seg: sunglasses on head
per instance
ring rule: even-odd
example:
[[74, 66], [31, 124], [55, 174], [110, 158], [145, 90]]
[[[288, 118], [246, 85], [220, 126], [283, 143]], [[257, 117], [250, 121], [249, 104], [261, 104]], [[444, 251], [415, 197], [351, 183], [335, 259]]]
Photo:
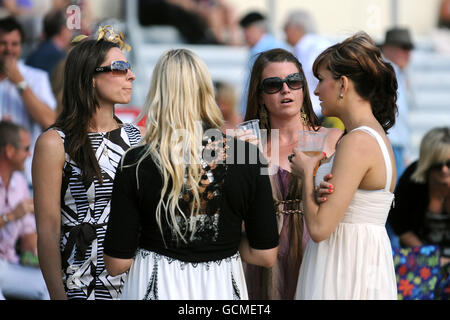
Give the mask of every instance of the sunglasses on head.
[[106, 66], [98, 67], [95, 70], [96, 73], [107, 72], [111, 72], [113, 76], [127, 75], [128, 70], [131, 70], [131, 66], [128, 62], [122, 61], [113, 61], [110, 66]]
[[435, 163], [430, 166], [430, 170], [441, 170], [445, 165], [449, 170], [450, 168], [450, 160], [446, 160], [448, 161]]
[[261, 87], [264, 92], [268, 94], [273, 94], [279, 92], [282, 88], [285, 82], [289, 88], [293, 90], [298, 90], [304, 87], [304, 80], [303, 76], [299, 73], [294, 73], [289, 75], [284, 79], [277, 77], [272, 77], [264, 79], [262, 83]]

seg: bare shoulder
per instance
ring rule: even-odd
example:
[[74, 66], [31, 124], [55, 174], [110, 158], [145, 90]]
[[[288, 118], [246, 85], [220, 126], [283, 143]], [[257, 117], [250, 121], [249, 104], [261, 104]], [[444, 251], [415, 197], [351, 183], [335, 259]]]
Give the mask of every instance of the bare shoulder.
[[36, 143], [36, 148], [45, 148], [43, 149], [50, 148], [56, 148], [56, 149], [60, 148], [64, 149], [63, 141], [62, 139], [56, 130], [48, 130], [41, 134], [38, 139]]
[[345, 153], [350, 154], [354, 158], [369, 160], [369, 159], [373, 159], [373, 155], [377, 148], [377, 141], [369, 134], [361, 130], [357, 130], [349, 133], [344, 136], [341, 140], [339, 146], [339, 150], [345, 150]]
[[65, 157], [64, 146], [63, 141], [61, 137], [56, 130], [48, 130], [40, 135], [36, 142], [34, 154], [34, 158], [40, 157], [43, 158], [51, 158], [59, 162], [64, 161]]

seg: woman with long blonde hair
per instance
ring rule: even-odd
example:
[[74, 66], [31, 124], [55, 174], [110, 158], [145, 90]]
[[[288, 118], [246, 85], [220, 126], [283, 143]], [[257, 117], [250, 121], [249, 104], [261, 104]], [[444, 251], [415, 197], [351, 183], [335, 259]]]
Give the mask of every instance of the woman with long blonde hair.
[[[269, 266], [275, 262], [278, 242], [273, 203], [269, 201], [271, 193], [269, 177], [260, 174], [265, 168], [255, 146], [221, 134], [220, 128], [223, 122], [220, 111], [215, 102], [212, 81], [206, 66], [193, 52], [183, 49], [169, 51], [162, 55], [155, 67], [149, 93], [142, 114], [147, 116], [147, 131], [143, 139], [144, 145], [133, 149], [124, 156], [122, 166], [116, 177], [113, 193], [111, 217], [106, 237], [105, 254], [106, 266], [110, 274], [117, 275], [130, 270], [121, 299], [248, 299], [241, 259], [260, 265]], [[247, 235], [241, 234], [243, 220]], [[256, 155], [256, 159], [250, 159], [252, 155]]]

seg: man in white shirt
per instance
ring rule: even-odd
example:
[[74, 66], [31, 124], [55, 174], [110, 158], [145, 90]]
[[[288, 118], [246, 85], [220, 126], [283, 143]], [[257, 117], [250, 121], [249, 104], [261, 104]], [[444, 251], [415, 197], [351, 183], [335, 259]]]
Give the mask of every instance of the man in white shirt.
[[293, 47], [293, 53], [301, 63], [305, 74], [314, 111], [318, 117], [322, 117], [320, 102], [317, 96], [314, 95], [314, 91], [318, 83], [318, 81], [313, 74], [312, 67], [314, 62], [318, 55], [330, 46], [332, 45], [328, 40], [316, 34], [316, 26], [313, 17], [307, 12], [303, 10], [298, 10], [290, 13], [286, 20], [284, 28], [287, 42]]
[[[55, 122], [56, 118], [56, 101], [52, 92], [49, 79], [47, 73], [41, 70], [26, 66], [20, 59], [22, 52], [22, 46], [24, 38], [24, 33], [20, 24], [13, 18], [9, 18], [0, 19], [0, 119], [9, 120], [21, 125], [31, 134], [31, 151], [33, 151], [35, 142], [42, 131]], [[31, 185], [31, 157], [27, 160], [25, 172], [29, 183]]]

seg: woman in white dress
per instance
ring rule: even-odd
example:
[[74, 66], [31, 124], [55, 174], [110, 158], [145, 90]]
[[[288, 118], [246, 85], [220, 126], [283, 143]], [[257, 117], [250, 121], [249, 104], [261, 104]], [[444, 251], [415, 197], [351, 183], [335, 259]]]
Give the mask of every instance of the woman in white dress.
[[[297, 286], [296, 299], [397, 299], [396, 282], [391, 246], [385, 227], [387, 216], [394, 197], [392, 192], [395, 186], [396, 169], [392, 149], [386, 134], [387, 130], [394, 125], [396, 111], [397, 85], [394, 70], [390, 64], [382, 60], [380, 52], [368, 35], [361, 32], [327, 49], [316, 59], [313, 69], [319, 83], [315, 91], [321, 102], [322, 113], [326, 116], [334, 116], [342, 119], [347, 132], [339, 142], [335, 154], [331, 157], [332, 167], [332, 178], [329, 182], [334, 186], [334, 191], [319, 206], [315, 200], [313, 169], [322, 156], [310, 157], [296, 149], [291, 160], [291, 171], [304, 180], [303, 194], [306, 223], [311, 237], [303, 259]], [[327, 173], [320, 167], [318, 176], [322, 177]]]
[[[223, 121], [219, 108], [215, 102], [212, 81], [205, 64], [193, 52], [183, 49], [169, 51], [162, 55], [154, 69], [151, 87], [143, 113], [147, 116], [146, 134], [143, 138], [143, 145], [132, 149], [124, 157], [114, 182], [110, 217], [105, 242], [105, 265], [111, 275], [117, 275], [130, 270], [120, 299], [142, 300], [204, 299], [249, 299], [241, 260], [270, 268], [276, 260], [278, 241], [277, 226], [269, 177], [262, 174], [266, 168], [256, 146], [222, 134], [220, 129]], [[245, 221], [246, 237], [240, 234]]]

